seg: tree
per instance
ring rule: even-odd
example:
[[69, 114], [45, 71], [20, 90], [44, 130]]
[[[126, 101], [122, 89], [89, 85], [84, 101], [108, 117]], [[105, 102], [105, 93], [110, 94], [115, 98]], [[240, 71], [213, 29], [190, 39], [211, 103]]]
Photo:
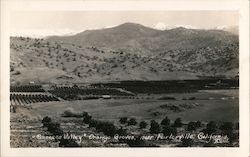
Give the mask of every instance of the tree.
[[141, 121], [143, 122], [140, 122], [139, 127], [140, 125], [140, 129], [146, 128], [147, 127], [147, 123], [145, 121]]
[[87, 115], [83, 118], [83, 122], [87, 124], [89, 124], [92, 118], [92, 116], [88, 115]]
[[217, 129], [217, 125], [216, 122], [212, 121], [211, 121], [207, 124], [207, 128], [211, 129], [215, 129], [213, 130]]
[[201, 127], [202, 123], [199, 121], [196, 122], [196, 127], [199, 128]]
[[127, 123], [129, 124], [127, 125], [136, 125], [137, 123], [136, 119], [135, 118], [131, 118]]
[[182, 125], [182, 121], [181, 118], [177, 118], [175, 121], [173, 126], [176, 127], [182, 127], [183, 123]]
[[208, 134], [212, 134], [212, 133], [216, 132], [217, 126], [216, 122], [212, 121], [211, 121], [207, 124], [206, 129], [203, 130], [204, 132]]
[[187, 131], [191, 131], [196, 130], [196, 122], [189, 122], [187, 127]]
[[154, 134], [155, 133], [159, 133], [160, 131], [160, 126], [155, 120], [151, 120], [150, 133]]
[[121, 126], [116, 132], [119, 136], [123, 136], [127, 135], [127, 129], [123, 129]]
[[169, 126], [170, 124], [170, 120], [167, 116], [161, 121], [161, 125], [165, 126]]
[[91, 119], [89, 123], [89, 127], [97, 127], [98, 123], [98, 121], [93, 119]]
[[164, 125], [162, 133], [166, 136], [168, 136], [172, 134], [173, 135], [177, 135], [177, 131], [175, 127], [165, 126]]
[[42, 121], [44, 127], [47, 127], [50, 122], [51, 124], [52, 120], [50, 117], [47, 116], [43, 118]]
[[89, 116], [88, 112], [83, 111], [82, 113], [82, 117]]
[[126, 124], [128, 119], [127, 117], [121, 117], [119, 121], [120, 121], [121, 124]]
[[223, 122], [221, 126], [220, 127], [221, 130], [226, 130], [230, 131], [233, 130], [233, 123], [231, 122]]
[[99, 121], [97, 124], [96, 129], [99, 131], [104, 133], [105, 135], [110, 136], [114, 136], [116, 133], [117, 129], [114, 124], [113, 124], [109, 122], [105, 122]]
[[51, 122], [52, 123], [48, 123], [47, 127], [48, 131], [55, 135], [61, 135], [62, 136], [63, 135], [63, 131], [61, 130], [60, 125], [59, 123], [55, 123]]

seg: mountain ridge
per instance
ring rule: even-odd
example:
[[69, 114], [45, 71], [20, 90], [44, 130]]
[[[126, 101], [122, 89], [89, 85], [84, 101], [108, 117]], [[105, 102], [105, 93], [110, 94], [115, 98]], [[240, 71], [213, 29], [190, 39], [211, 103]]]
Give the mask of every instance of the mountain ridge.
[[[153, 80], [184, 79], [198, 79], [198, 76], [221, 76], [233, 78], [238, 74], [238, 63], [239, 43], [237, 35], [225, 31], [213, 30], [205, 30], [189, 29], [181, 27], [162, 31], [149, 28], [139, 24], [130, 23], [126, 23], [115, 27], [97, 30], [91, 30], [82, 32], [71, 36], [55, 37], [51, 37], [44, 39], [38, 39], [19, 37], [11, 38], [11, 80], [12, 82], [21, 81], [19, 82], [34, 80], [38, 82], [51, 82], [55, 83], [66, 82], [112, 81], [123, 80]], [[43, 73], [45, 78], [28, 74], [36, 70], [40, 71], [42, 68], [49, 72], [50, 77], [46, 77], [46, 73]], [[38, 71], [35, 75], [40, 75]]]

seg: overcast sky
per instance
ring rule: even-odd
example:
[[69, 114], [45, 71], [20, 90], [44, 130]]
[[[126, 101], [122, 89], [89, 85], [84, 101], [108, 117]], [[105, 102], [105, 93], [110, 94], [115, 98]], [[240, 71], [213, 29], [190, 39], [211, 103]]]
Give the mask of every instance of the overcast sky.
[[98, 29], [110, 27], [118, 25], [126, 22], [130, 22], [142, 24], [142, 25], [160, 29], [166, 28], [170, 28], [174, 26], [185, 26], [191, 28], [212, 29], [217, 27], [228, 26], [238, 26], [238, 11], [31, 11], [23, 11], [21, 12], [12, 12], [11, 14], [10, 23], [11, 35], [38, 36], [56, 35], [60, 35], [74, 33], [82, 31], [89, 29]]

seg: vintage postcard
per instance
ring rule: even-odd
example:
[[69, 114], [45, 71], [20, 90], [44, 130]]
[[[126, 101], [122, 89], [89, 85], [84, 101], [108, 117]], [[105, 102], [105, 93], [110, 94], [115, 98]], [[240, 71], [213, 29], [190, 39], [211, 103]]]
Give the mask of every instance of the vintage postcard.
[[[249, 70], [249, 32], [248, 13], [249, 9], [247, 1], [222, 1], [221, 4], [215, 1], [198, 2], [150, 1], [107, 2], [59, 1], [3, 1], [2, 28], [1, 42], [4, 46], [1, 50], [1, 130], [1, 148], [2, 156], [64, 156], [107, 156], [126, 155], [145, 156], [154, 155], [163, 156], [167, 154], [174, 156], [208, 156], [207, 152], [216, 153], [212, 156], [249, 156]], [[181, 3], [187, 3], [184, 8]]]

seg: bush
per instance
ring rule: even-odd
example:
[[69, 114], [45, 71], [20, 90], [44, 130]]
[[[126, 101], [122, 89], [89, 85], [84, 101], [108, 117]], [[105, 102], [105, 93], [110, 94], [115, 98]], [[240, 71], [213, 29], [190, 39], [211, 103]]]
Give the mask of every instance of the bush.
[[136, 119], [135, 118], [131, 118], [127, 123], [129, 124], [127, 125], [136, 125], [137, 123]]
[[121, 117], [123, 118], [119, 118], [121, 119], [119, 120], [121, 124], [126, 124], [128, 119], [127, 117]]
[[140, 122], [139, 126], [140, 128], [141, 129], [146, 128], [148, 124], [144, 121]]
[[66, 108], [65, 111], [64, 111], [62, 116], [65, 117], [74, 117], [76, 114], [73, 109], [74, 108]]
[[169, 126], [170, 124], [170, 120], [167, 116], [161, 121], [161, 125], [165, 126]]
[[155, 134], [156, 133], [160, 133], [160, 129], [161, 131], [160, 126], [155, 120], [151, 120], [150, 133]]
[[64, 117], [75, 117], [79, 118], [84, 117], [82, 118], [89, 117], [89, 116], [92, 117], [86, 112], [85, 111], [82, 113], [77, 113], [72, 109], [74, 108], [67, 108], [62, 115]]
[[176, 127], [182, 127], [183, 123], [182, 125], [182, 121], [181, 118], [177, 118], [174, 123], [173, 126]]

